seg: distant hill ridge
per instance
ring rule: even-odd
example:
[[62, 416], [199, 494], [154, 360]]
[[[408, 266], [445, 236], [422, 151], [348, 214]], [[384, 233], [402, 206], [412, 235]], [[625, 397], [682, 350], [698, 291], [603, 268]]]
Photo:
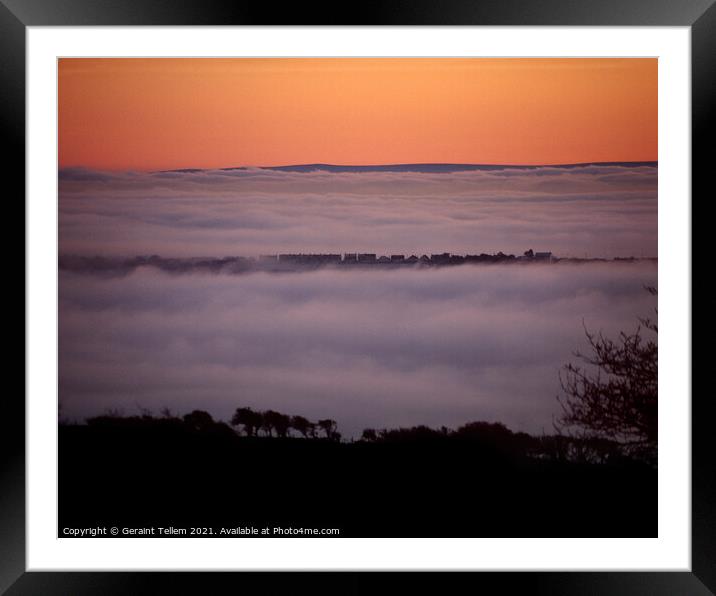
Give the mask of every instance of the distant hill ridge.
[[467, 171], [489, 171], [515, 169], [525, 169], [532, 170], [544, 168], [555, 168], [570, 169], [594, 166], [643, 167], [658, 167], [658, 161], [629, 161], [627, 162], [591, 162], [567, 164], [521, 165], [479, 164], [425, 163], [407, 164], [363, 165], [304, 164], [277, 166], [264, 166], [251, 168], [242, 166], [219, 168], [185, 168], [169, 170], [165, 170], [161, 172], [173, 172], [192, 173], [215, 170], [225, 171], [259, 169], [274, 171], [295, 172], [308, 172], [323, 171], [337, 173], [384, 172], [441, 173], [449, 173]]

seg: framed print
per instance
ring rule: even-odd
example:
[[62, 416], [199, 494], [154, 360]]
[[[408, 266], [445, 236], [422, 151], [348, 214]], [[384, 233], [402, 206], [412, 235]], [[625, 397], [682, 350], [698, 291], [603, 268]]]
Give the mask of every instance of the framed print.
[[[561, 593], [710, 593], [714, 588], [711, 442], [704, 398], [692, 381], [692, 259], [705, 252], [693, 244], [691, 196], [706, 189], [704, 144], [712, 128], [714, 7], [695, 1], [677, 7], [553, 2], [525, 14], [519, 4], [400, 7], [388, 3], [347, 23], [309, 12], [281, 17], [212, 3], [171, 10], [160, 3], [116, 6], [80, 2], [61, 6], [3, 2], [4, 135], [13, 146], [7, 172], [26, 196], [26, 398], [8, 397], [18, 437], [8, 436], [3, 536], [8, 593], [154, 592], [161, 583], [189, 593], [221, 581], [220, 571], [331, 571], [318, 579], [352, 592], [381, 580], [366, 571], [484, 571], [469, 581]], [[288, 587], [316, 581], [305, 574], [281, 574]], [[267, 581], [264, 575], [243, 574], [248, 583]]]

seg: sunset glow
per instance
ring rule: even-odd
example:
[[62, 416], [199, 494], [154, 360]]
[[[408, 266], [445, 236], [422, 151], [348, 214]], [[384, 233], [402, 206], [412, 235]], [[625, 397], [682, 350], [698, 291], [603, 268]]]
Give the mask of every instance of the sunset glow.
[[111, 170], [143, 170], [322, 163], [345, 164], [435, 163], [552, 164], [616, 161], [652, 161], [657, 159], [657, 59], [383, 59], [318, 58], [314, 59], [236, 59], [63, 59], [59, 60], [59, 165]]

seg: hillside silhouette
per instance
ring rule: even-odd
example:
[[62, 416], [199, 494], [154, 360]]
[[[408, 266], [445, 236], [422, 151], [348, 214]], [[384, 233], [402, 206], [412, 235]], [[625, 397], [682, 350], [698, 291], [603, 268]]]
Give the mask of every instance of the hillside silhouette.
[[[658, 161], [617, 161], [615, 162], [589, 162], [558, 164], [482, 164], [460, 163], [427, 163], [383, 164], [356, 164], [348, 165], [315, 163], [311, 164], [294, 164], [274, 166], [263, 166], [251, 168], [244, 166], [238, 166], [218, 168], [219, 171], [226, 171], [256, 169], [262, 170], [298, 173], [307, 173], [320, 171], [335, 173], [401, 172], [420, 173], [450, 173], [472, 171], [529, 170], [535, 170], [543, 168], [571, 169], [594, 166], [612, 166], [633, 168], [640, 167], [657, 167]], [[205, 168], [179, 168], [159, 171], [165, 173], [198, 173], [212, 170]]]
[[197, 410], [180, 417], [171, 414], [124, 416], [114, 413], [91, 418], [80, 424], [63, 422], [59, 429], [59, 527], [130, 526], [228, 527], [232, 526], [338, 528], [342, 537], [645, 537], [657, 536], [657, 476], [655, 466], [622, 452], [618, 443], [606, 439], [515, 433], [502, 424], [476, 421], [454, 429], [421, 427], [364, 430], [361, 440], [342, 441], [335, 421], [328, 418], [312, 422], [305, 417], [239, 407], [230, 422], [215, 421], [209, 413]]

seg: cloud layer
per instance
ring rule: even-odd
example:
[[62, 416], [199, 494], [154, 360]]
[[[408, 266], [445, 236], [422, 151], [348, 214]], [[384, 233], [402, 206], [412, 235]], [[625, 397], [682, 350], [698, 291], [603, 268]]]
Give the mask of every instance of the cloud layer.
[[238, 405], [269, 408], [316, 418], [329, 416], [338, 420], [345, 435], [358, 434], [362, 428], [419, 424], [455, 426], [472, 419], [501, 420], [512, 427], [535, 432], [551, 429], [552, 414], [557, 413], [558, 367], [570, 360], [573, 349], [586, 347], [582, 325], [610, 334], [636, 328], [636, 317], [653, 314], [654, 298], [642, 289], [643, 284], [656, 285], [657, 268], [652, 262], [512, 266], [482, 265], [430, 270], [356, 271], [325, 270], [287, 275], [255, 273], [239, 276], [202, 274], [171, 275], [143, 267], [123, 277], [105, 278], [60, 271], [59, 386], [64, 415], [81, 418], [113, 407], [134, 413], [137, 404], [157, 410], [165, 405], [179, 412], [201, 407], [226, 420]]
[[472, 419], [500, 420], [515, 428], [536, 432], [549, 428], [557, 410], [558, 370], [584, 342], [583, 325], [610, 333], [634, 328], [637, 316], [651, 314], [654, 299], [641, 289], [643, 284], [656, 285], [656, 264], [646, 262], [456, 267], [443, 269], [327, 270], [289, 274], [214, 275], [191, 265], [175, 276], [152, 267], [126, 267], [101, 275], [83, 275], [93, 257], [152, 255], [181, 258], [309, 252], [365, 252], [414, 254], [551, 251], [558, 256], [657, 256], [657, 167], [651, 166], [592, 165], [570, 168], [515, 168], [449, 172], [381, 171], [346, 172], [249, 169], [146, 173], [110, 173], [79, 169], [61, 170], [59, 184], [59, 246], [65, 265], [60, 272], [59, 389], [65, 415], [79, 417], [100, 413], [107, 408], [168, 407], [180, 412], [201, 407], [224, 419], [242, 405], [339, 420], [343, 433], [357, 434], [365, 427], [421, 424], [455, 426]]
[[114, 255], [158, 254], [167, 257], [254, 255], [282, 252], [365, 252], [418, 254], [447, 251], [460, 254], [501, 251], [518, 254], [529, 248], [551, 251], [560, 256], [657, 256], [657, 167], [649, 166], [590, 165], [582, 167], [462, 171], [449, 173], [393, 172], [300, 172], [257, 169], [146, 173], [110, 173], [79, 169], [61, 170], [59, 184], [59, 233], [61, 254]]

